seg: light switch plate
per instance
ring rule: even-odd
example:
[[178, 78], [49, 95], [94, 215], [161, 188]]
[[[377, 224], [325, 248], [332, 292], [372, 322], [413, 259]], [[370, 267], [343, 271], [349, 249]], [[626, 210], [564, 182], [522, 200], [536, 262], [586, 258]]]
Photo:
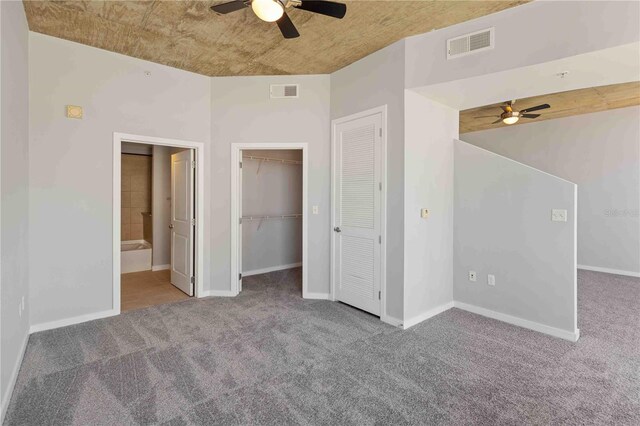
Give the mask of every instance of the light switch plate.
[[552, 209], [552, 213], [551, 220], [557, 222], [567, 222], [567, 210], [563, 209]]
[[487, 277], [487, 284], [491, 286], [495, 286], [495, 275], [489, 274]]
[[421, 218], [428, 218], [429, 213], [428, 209], [424, 208], [422, 208], [421, 211]]
[[315, 206], [312, 206], [312, 212], [315, 216], [316, 215], [319, 213], [319, 207], [317, 205], [313, 205]]
[[477, 275], [475, 271], [469, 271], [469, 281], [474, 282], [478, 281], [477, 280]]

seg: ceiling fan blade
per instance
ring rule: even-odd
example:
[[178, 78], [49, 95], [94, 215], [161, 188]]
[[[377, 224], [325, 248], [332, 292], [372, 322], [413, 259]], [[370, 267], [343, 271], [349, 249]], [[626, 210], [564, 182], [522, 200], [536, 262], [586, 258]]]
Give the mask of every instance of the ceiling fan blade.
[[520, 116], [525, 118], [534, 119], [540, 116], [542, 114], [520, 114]]
[[474, 119], [485, 118], [490, 118], [501, 117], [498, 115], [493, 115], [489, 116], [479, 116], [473, 117]]
[[211, 6], [211, 10], [220, 14], [226, 14], [246, 8], [247, 4], [240, 0], [236, 0], [229, 2], [215, 5]]
[[300, 36], [298, 31], [289, 17], [285, 12], [282, 17], [278, 20], [276, 22], [283, 36], [287, 39], [296, 38]]
[[544, 104], [533, 107], [524, 109], [520, 111], [521, 114], [534, 111], [550, 108], [550, 105], [548, 104]]
[[341, 19], [345, 16], [347, 8], [345, 4], [329, 1], [306, 0], [302, 0], [302, 3], [296, 8], [320, 14], [336, 18]]
[[501, 122], [502, 120], [503, 119], [499, 119], [495, 121], [490, 124], [496, 124]]

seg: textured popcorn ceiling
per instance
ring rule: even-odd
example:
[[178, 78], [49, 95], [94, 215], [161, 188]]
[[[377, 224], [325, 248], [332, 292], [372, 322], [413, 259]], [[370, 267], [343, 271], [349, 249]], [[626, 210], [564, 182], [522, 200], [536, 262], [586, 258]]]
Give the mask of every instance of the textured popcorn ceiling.
[[405, 37], [453, 25], [522, 4], [527, 1], [346, 1], [348, 8], [347, 17], [339, 20], [299, 10], [289, 10], [289, 15], [301, 34], [300, 39], [284, 40], [276, 25], [259, 20], [249, 8], [227, 15], [218, 15], [208, 9], [220, 1], [30, 1], [24, 0], [30, 30], [154, 62], [210, 76], [302, 74], [317, 74], [333, 72]]

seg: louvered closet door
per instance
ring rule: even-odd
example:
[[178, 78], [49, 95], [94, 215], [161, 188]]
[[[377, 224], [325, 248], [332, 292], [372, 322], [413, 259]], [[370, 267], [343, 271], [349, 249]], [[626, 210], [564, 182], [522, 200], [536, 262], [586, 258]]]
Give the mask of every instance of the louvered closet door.
[[381, 235], [380, 211], [381, 205], [381, 114], [376, 114], [337, 125], [335, 129], [335, 214], [335, 266], [334, 273], [336, 299], [376, 315], [380, 315]]

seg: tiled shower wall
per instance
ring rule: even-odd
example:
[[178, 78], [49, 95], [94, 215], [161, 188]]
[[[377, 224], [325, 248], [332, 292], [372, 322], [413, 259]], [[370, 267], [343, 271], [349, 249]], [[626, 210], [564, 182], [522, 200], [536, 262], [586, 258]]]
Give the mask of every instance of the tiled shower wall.
[[121, 157], [121, 231], [121, 241], [134, 240], [140, 240], [144, 239], [143, 225], [143, 217], [142, 213], [151, 211], [151, 182], [152, 156], [122, 154]]

